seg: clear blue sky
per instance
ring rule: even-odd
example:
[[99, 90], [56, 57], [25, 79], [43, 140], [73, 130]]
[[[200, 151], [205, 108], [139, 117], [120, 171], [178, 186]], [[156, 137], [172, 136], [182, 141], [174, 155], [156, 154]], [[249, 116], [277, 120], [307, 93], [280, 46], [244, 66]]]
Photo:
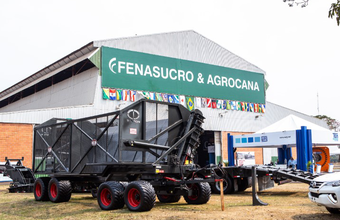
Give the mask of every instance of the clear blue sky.
[[266, 71], [266, 78], [270, 85], [267, 91], [267, 101], [272, 102], [309, 115], [318, 114], [317, 107], [317, 92], [319, 96], [319, 113], [327, 115], [340, 120], [339, 88], [340, 80], [339, 54], [340, 48], [340, 27], [336, 26], [336, 21], [328, 18], [329, 5], [337, 0], [325, 0], [321, 1], [311, 0], [306, 8], [290, 7], [281, 0], [227, 0], [205, 1], [195, 0], [149, 1], [127, 0], [123, 1], [105, 0], [92, 1], [82, 0], [60, 0], [56, 1], [36, 0], [26, 1], [0, 1], [0, 43], [1, 53], [0, 61], [1, 69], [0, 92], [91, 41], [113, 38], [187, 30], [194, 30], [255, 65]]

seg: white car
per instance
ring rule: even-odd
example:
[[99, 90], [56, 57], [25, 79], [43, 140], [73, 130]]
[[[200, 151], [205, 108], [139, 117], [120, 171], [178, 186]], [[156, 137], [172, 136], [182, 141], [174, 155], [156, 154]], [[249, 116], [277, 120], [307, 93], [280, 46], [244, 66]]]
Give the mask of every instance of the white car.
[[334, 172], [336, 173], [326, 174], [318, 177], [314, 179], [313, 180], [310, 185], [308, 195], [311, 201], [317, 203], [317, 204], [325, 206], [327, 210], [331, 213], [336, 214], [340, 214], [340, 172]]
[[13, 180], [11, 179], [7, 176], [4, 176], [5, 168], [6, 170], [5, 166], [5, 163], [0, 162], [0, 182], [9, 182]]

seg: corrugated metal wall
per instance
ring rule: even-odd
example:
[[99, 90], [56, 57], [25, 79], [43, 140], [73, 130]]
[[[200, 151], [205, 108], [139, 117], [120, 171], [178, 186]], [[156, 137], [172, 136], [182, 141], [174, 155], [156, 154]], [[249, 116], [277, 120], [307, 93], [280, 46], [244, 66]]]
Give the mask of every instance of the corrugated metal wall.
[[256, 66], [248, 62], [212, 41], [199, 34], [194, 31], [184, 31], [182, 32], [178, 32], [131, 37], [129, 38], [112, 39], [94, 42], [94, 46], [99, 47], [103, 46], [135, 51], [170, 57], [193, 61], [216, 65], [244, 70], [261, 73], [266, 73]]
[[96, 67], [91, 69], [83, 72], [70, 78], [31, 95], [11, 104], [1, 108], [1, 112], [7, 112], [29, 110], [37, 109], [54, 108], [64, 108], [70, 106], [86, 105], [90, 105], [94, 103], [94, 91], [95, 91], [98, 78], [98, 71]]

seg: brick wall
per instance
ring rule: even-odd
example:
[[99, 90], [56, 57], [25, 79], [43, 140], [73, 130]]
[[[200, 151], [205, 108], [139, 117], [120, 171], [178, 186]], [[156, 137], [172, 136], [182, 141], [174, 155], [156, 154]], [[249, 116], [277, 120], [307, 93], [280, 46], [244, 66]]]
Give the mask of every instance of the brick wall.
[[[232, 135], [251, 134], [252, 133], [240, 132], [222, 132], [222, 136], [223, 150], [222, 148], [223, 156], [223, 160], [227, 160], [228, 158], [228, 133], [230, 133]], [[258, 164], [263, 164], [263, 148], [239, 148], [238, 147], [237, 152], [254, 152], [255, 154], [255, 163]], [[235, 154], [235, 158], [236, 160], [236, 156]]]
[[23, 164], [28, 167], [32, 168], [32, 154], [33, 132], [33, 124], [16, 124], [0, 123], [0, 162], [4, 162], [6, 157], [16, 159], [24, 158]]

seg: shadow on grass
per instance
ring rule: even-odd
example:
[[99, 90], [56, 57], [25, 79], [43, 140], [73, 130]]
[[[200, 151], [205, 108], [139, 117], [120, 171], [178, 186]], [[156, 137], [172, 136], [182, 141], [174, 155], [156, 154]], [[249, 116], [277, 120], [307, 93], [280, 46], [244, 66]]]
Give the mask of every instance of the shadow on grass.
[[308, 196], [306, 192], [290, 192], [286, 191], [276, 192], [271, 191], [267, 192], [263, 191], [264, 192], [258, 192], [258, 195], [265, 196], [292, 196], [296, 195], [294, 196], [304, 197]]
[[[73, 198], [73, 196], [69, 202], [57, 203], [53, 203], [49, 201], [42, 202], [40, 201], [36, 201], [33, 199], [27, 199], [13, 202], [5, 203], [0, 203], [1, 214], [7, 216], [8, 219], [25, 219], [29, 218], [38, 219], [52, 219], [56, 218], [60, 219], [72, 217], [75, 218], [82, 216], [103, 216], [115, 214], [122, 214], [126, 217], [131, 216], [140, 215], [140, 212], [130, 212], [126, 206], [121, 209], [106, 211], [101, 210], [97, 203], [97, 199], [93, 198], [90, 196], [78, 196]], [[164, 209], [171, 210], [175, 210], [178, 212], [184, 212], [192, 210], [196, 210], [200, 205], [190, 205], [186, 203], [164, 203], [156, 202], [155, 207], [153, 208], [164, 210]], [[126, 214], [129, 216], [125, 216]]]
[[[307, 197], [307, 193], [303, 192], [298, 192], [280, 191], [263, 191], [261, 192], [257, 192], [258, 195], [265, 196], [292, 196], [292, 195], [305, 197], [306, 195]], [[246, 196], [252, 196], [252, 192], [246, 191], [244, 192], [238, 192], [230, 194], [225, 194], [224, 196], [228, 197], [229, 196], [241, 197]], [[214, 195], [220, 195], [218, 194], [211, 194]]]
[[332, 220], [338, 220], [340, 219], [340, 215], [337, 215], [325, 213], [318, 213], [316, 214], [304, 214], [293, 216], [292, 217], [293, 220], [325, 220], [323, 219]]
[[96, 200], [98, 199], [88, 195], [84, 196], [86, 195], [80, 197], [78, 194], [78, 197], [76, 193], [75, 196], [73, 193], [72, 196], [72, 200]]
[[[155, 207], [161, 208], [172, 209], [176, 209], [176, 211], [185, 211], [190, 210], [194, 207], [196, 206], [200, 206], [202, 205], [191, 204], [183, 203], [179, 202], [175, 203], [166, 203], [156, 202]], [[205, 204], [204, 204], [203, 205], [207, 205]]]

